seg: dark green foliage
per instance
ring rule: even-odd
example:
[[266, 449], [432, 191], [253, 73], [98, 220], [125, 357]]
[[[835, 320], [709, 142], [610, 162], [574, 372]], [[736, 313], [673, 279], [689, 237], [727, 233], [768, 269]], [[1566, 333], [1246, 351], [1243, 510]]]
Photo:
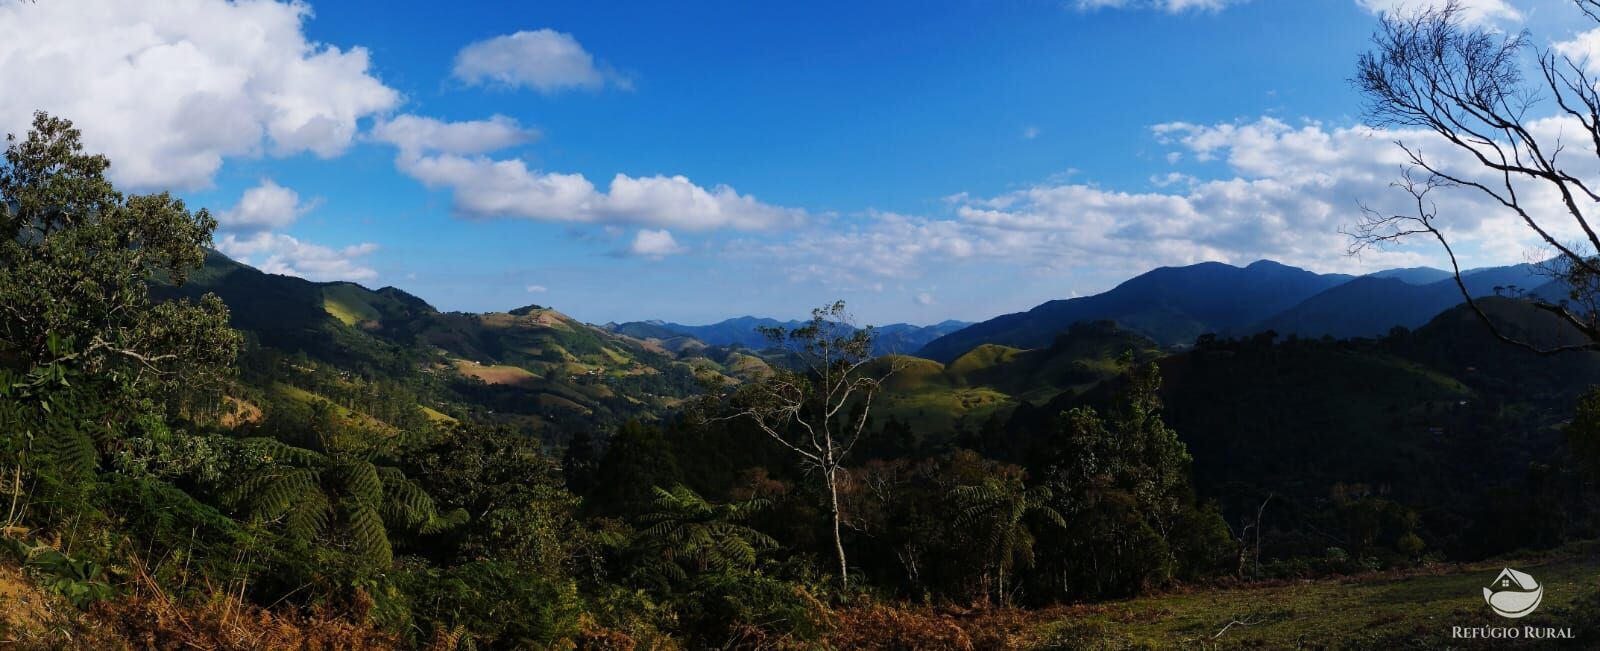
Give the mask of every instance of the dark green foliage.
[[1582, 395], [1578, 401], [1576, 412], [1571, 421], [1564, 429], [1565, 438], [1578, 461], [1583, 464], [1592, 472], [1600, 473], [1600, 388], [1592, 387]]
[[958, 487], [951, 493], [960, 509], [954, 521], [958, 526], [971, 527], [969, 534], [978, 542], [985, 564], [990, 570], [994, 579], [994, 592], [1001, 604], [1010, 604], [1011, 594], [1008, 590], [1008, 580], [1015, 571], [1032, 569], [1035, 564], [1035, 536], [1029, 525], [1029, 520], [1064, 530], [1068, 528], [1066, 520], [1052, 505], [1055, 493], [1047, 486], [1026, 487], [1018, 476], [1006, 478], [988, 478], [981, 484]]
[[629, 549], [630, 583], [646, 586], [670, 599], [685, 636], [701, 645], [761, 646], [764, 640], [788, 638], [814, 642], [824, 630], [822, 604], [800, 584], [782, 577], [795, 569], [772, 563], [769, 554], [780, 547], [776, 540], [744, 523], [771, 505], [767, 500], [759, 498], [723, 504], [711, 503], [681, 484], [671, 489], [654, 488], [656, 498], [650, 511], [639, 517], [638, 528]]
[[571, 639], [577, 631], [582, 606], [573, 583], [528, 572], [513, 562], [490, 559], [482, 559], [444, 567], [424, 565], [406, 566], [395, 581], [404, 594], [411, 595], [408, 606], [412, 629], [428, 635], [439, 625], [447, 630], [457, 627], [467, 633], [466, 638], [480, 648], [548, 648], [562, 640]]
[[636, 570], [649, 577], [647, 581], [663, 584], [685, 581], [705, 574], [720, 574], [755, 568], [759, 552], [775, 549], [778, 545], [774, 539], [745, 525], [745, 521], [770, 505], [764, 498], [728, 504], [712, 504], [686, 487], [679, 485], [669, 490], [656, 487], [652, 510], [639, 518], [639, 530], [634, 545], [646, 562]]
[[611, 516], [645, 512], [655, 499], [654, 488], [658, 486], [672, 486], [683, 482], [684, 478], [668, 440], [660, 428], [629, 421], [614, 434], [594, 474], [593, 489], [587, 496], [589, 500], [588, 508], [594, 513]]
[[274, 439], [246, 439], [240, 442], [243, 477], [226, 498], [239, 506], [243, 515], [256, 522], [280, 522], [284, 534], [296, 544], [307, 544], [326, 534], [348, 546], [354, 557], [381, 569], [392, 561], [389, 527], [426, 533], [440, 531], [465, 520], [465, 512], [441, 515], [433, 500], [398, 468], [376, 465], [373, 458], [382, 452], [373, 448], [371, 436], [353, 432], [340, 435], [325, 434], [317, 438], [318, 450], [303, 449]]
[[1128, 595], [1169, 584], [1179, 575], [1199, 576], [1216, 567], [1218, 558], [1232, 550], [1220, 547], [1220, 518], [1197, 504], [1189, 478], [1190, 455], [1175, 431], [1163, 423], [1160, 398], [1161, 377], [1155, 364], [1132, 367], [1104, 417], [1094, 407], [1077, 407], [1061, 413], [1050, 437], [1040, 440], [1031, 456], [1038, 481], [1054, 490], [1050, 501], [1072, 525], [1069, 531], [1044, 538], [1051, 553], [1037, 581], [1056, 594], [1095, 597]]
[[82, 152], [79, 135], [69, 122], [39, 113], [25, 141], [11, 137], [0, 172], [0, 304], [6, 308], [0, 323], [0, 358], [9, 367], [29, 371], [61, 364], [81, 371], [97, 382], [101, 400], [115, 409], [134, 409], [139, 400], [168, 397], [179, 390], [193, 391], [216, 377], [233, 358], [239, 340], [226, 326], [227, 310], [216, 297], [202, 297], [198, 304], [179, 302], [152, 305], [145, 280], [158, 272], [179, 283], [202, 262], [201, 247], [208, 243], [216, 223], [204, 210], [191, 214], [181, 202], [165, 194], [122, 196], [104, 177], [109, 160]]

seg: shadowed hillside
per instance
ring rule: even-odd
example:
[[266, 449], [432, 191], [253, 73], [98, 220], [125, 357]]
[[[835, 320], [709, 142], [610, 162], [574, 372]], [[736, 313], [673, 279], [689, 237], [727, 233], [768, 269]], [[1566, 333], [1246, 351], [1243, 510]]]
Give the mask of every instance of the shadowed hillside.
[[[1460, 290], [1452, 276], [1422, 285], [1400, 278], [1379, 277], [1375, 275], [1356, 279], [1322, 292], [1283, 312], [1265, 320], [1240, 334], [1270, 330], [1307, 337], [1331, 336], [1335, 338], [1372, 337], [1384, 334], [1394, 327], [1417, 328], [1446, 310], [1463, 302]], [[1511, 292], [1510, 287], [1532, 292], [1549, 281], [1531, 265], [1523, 265], [1469, 271], [1463, 274], [1463, 282], [1472, 296], [1476, 298]]]
[[1026, 312], [1001, 316], [966, 328], [930, 342], [917, 355], [941, 361], [953, 360], [976, 346], [987, 343], [1023, 348], [1046, 346], [1057, 333], [1080, 321], [1111, 320], [1166, 347], [1191, 344], [1198, 335], [1210, 332], [1224, 332], [1248, 326], [1288, 308], [1321, 291], [1348, 281], [1351, 277], [1337, 274], [1322, 275], [1264, 260], [1243, 268], [1212, 262], [1183, 267], [1163, 267], [1135, 277], [1106, 292], [1092, 296], [1047, 302]]

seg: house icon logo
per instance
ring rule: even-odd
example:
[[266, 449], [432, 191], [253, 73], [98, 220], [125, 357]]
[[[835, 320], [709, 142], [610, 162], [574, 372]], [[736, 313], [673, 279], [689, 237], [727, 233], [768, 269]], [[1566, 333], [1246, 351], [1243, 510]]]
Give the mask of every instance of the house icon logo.
[[1490, 586], [1483, 588], [1483, 594], [1486, 602], [1496, 614], [1508, 618], [1521, 618], [1535, 611], [1542, 601], [1543, 588], [1531, 575], [1514, 569], [1504, 568]]

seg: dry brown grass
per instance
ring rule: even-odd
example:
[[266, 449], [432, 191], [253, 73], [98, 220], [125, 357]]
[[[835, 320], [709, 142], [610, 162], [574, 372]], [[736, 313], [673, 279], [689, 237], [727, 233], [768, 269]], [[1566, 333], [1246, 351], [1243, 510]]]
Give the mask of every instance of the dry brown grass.
[[95, 650], [215, 649], [234, 651], [282, 650], [359, 651], [400, 648], [400, 642], [391, 635], [335, 617], [270, 610], [242, 603], [236, 596], [218, 594], [209, 600], [176, 602], [154, 585], [147, 575], [136, 571], [139, 577], [124, 596], [97, 604], [87, 612], [78, 610], [37, 585], [13, 565], [0, 566], [0, 648]]
[[225, 428], [232, 429], [242, 424], [259, 422], [263, 416], [263, 410], [253, 403], [230, 396], [224, 397], [225, 411], [219, 418], [219, 424]]
[[1034, 641], [1031, 631], [1040, 620], [1039, 613], [1014, 609], [966, 609], [874, 604], [837, 610], [838, 623], [828, 642], [830, 648], [881, 651], [1007, 651], [1029, 648]]

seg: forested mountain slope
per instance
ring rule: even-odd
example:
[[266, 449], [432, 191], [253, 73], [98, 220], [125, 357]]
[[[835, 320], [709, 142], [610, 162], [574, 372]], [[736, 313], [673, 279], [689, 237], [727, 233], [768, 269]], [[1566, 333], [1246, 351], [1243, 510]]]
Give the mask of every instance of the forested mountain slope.
[[1098, 295], [1046, 302], [1026, 312], [999, 316], [933, 340], [916, 354], [947, 363], [981, 344], [997, 344], [1019, 348], [1035, 348], [1048, 344], [1056, 334], [1081, 321], [1111, 320], [1166, 347], [1190, 344], [1202, 333], [1239, 330], [1288, 308], [1317, 293], [1350, 280], [1349, 276], [1334, 274], [1323, 275], [1265, 260], [1241, 268], [1213, 261], [1184, 267], [1163, 267], [1144, 273]]

